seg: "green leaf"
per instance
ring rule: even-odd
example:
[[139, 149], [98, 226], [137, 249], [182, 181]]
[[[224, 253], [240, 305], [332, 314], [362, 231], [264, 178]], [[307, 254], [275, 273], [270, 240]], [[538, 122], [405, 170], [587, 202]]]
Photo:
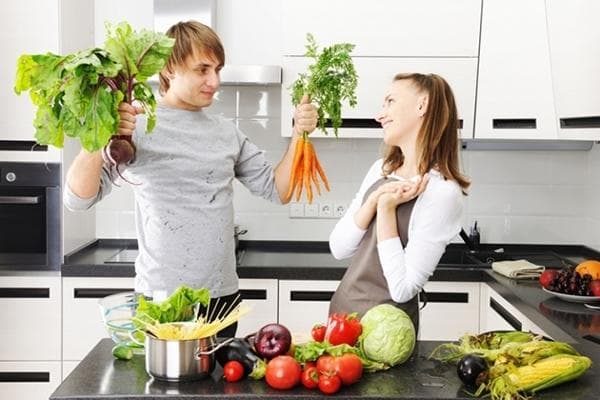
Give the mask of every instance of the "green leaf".
[[110, 31], [104, 48], [92, 48], [63, 56], [50, 53], [33, 55], [25, 54], [18, 58], [14, 89], [17, 95], [28, 90], [32, 102], [37, 108], [33, 123], [36, 130], [35, 136], [38, 143], [62, 147], [64, 143], [64, 135], [79, 139], [83, 148], [89, 151], [96, 151], [104, 147], [117, 131], [119, 121], [118, 106], [120, 102], [138, 100], [148, 116], [148, 131], [152, 130], [156, 122], [156, 101], [150, 87], [142, 82], [160, 71], [168, 60], [174, 41], [164, 35], [145, 30], [137, 33], [124, 21]]
[[335, 44], [320, 51], [312, 34], [307, 33], [306, 57], [315, 58], [315, 63], [308, 66], [308, 73], [301, 73], [298, 78], [290, 87], [292, 95], [292, 102], [295, 106], [299, 104], [304, 94], [308, 94], [318, 109], [318, 120], [317, 127], [328, 135], [325, 125], [329, 118], [336, 136], [342, 121], [341, 114], [342, 102], [347, 102], [349, 106], [355, 107], [357, 102], [355, 93], [358, 77], [350, 54], [354, 48], [353, 44], [345, 43]]

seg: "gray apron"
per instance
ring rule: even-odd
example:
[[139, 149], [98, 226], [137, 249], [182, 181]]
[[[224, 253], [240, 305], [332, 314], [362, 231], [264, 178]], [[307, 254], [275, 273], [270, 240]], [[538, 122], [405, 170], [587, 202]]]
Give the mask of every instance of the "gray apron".
[[[418, 294], [405, 303], [398, 303], [392, 300], [389, 290], [379, 259], [377, 247], [377, 237], [376, 218], [373, 218], [351, 262], [331, 300], [329, 313], [347, 313], [356, 312], [361, 316], [373, 306], [381, 304], [391, 304], [405, 311], [411, 319], [417, 332], [419, 324], [419, 313]], [[402, 247], [406, 247], [408, 239], [408, 229], [411, 213], [417, 198], [399, 205], [396, 210], [397, 224]], [[386, 178], [381, 178], [368, 189], [363, 198], [363, 203], [373, 191], [383, 184], [390, 181]]]

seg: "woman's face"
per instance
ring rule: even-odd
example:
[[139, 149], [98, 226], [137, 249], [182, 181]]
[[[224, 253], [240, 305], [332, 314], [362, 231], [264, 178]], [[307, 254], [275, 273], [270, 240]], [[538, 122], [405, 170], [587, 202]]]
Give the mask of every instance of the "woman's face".
[[426, 109], [427, 103], [426, 104], [427, 96], [419, 92], [411, 81], [407, 79], [395, 81], [391, 84], [386, 94], [381, 112], [376, 116], [376, 120], [381, 124], [384, 131], [384, 142], [389, 145], [393, 145], [397, 146], [409, 139], [414, 139], [418, 135]]

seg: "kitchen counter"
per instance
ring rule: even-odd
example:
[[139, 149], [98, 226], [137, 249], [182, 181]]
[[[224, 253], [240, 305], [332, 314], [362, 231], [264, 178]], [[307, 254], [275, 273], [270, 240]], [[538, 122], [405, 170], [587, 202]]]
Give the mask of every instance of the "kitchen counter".
[[[170, 398], [201, 399], [288, 399], [338, 398], [405, 399], [455, 399], [474, 400], [471, 396], [463, 391], [454, 366], [427, 359], [433, 348], [442, 342], [420, 341], [412, 357], [406, 363], [386, 371], [367, 374], [357, 384], [342, 388], [340, 392], [333, 396], [324, 395], [317, 390], [310, 391], [301, 386], [285, 391], [274, 390], [267, 386], [264, 380], [256, 381], [248, 378], [236, 383], [228, 383], [223, 380], [221, 367], [217, 367], [210, 377], [200, 381], [185, 383], [170, 383], [152, 379], [145, 371], [143, 356], [136, 356], [130, 361], [115, 360], [111, 354], [112, 340], [103, 338], [51, 396], [49, 400], [96, 400], [125, 398], [129, 400], [145, 400]], [[596, 400], [600, 391], [600, 359], [596, 358], [593, 367], [577, 381], [546, 390], [534, 397], [539, 400]]]

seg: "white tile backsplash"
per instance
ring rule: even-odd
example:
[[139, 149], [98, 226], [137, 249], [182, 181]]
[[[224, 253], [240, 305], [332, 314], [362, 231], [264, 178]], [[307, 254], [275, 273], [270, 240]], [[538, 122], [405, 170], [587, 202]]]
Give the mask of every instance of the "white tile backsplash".
[[[600, 207], [595, 199], [600, 198], [600, 145], [596, 144], [591, 151], [462, 151], [462, 167], [473, 183], [465, 200], [465, 229], [476, 220], [480, 226], [483, 242], [496, 243], [549, 243], [584, 244], [600, 249]], [[281, 137], [279, 95], [280, 87], [262, 86], [230, 86], [222, 88], [216, 101], [207, 111], [220, 114], [235, 121], [240, 129], [260, 148], [264, 150], [268, 159], [276, 166], [288, 147], [289, 139]], [[252, 195], [236, 181], [234, 201], [237, 222], [249, 231], [243, 238], [249, 240], [327, 240], [336, 219], [289, 219], [289, 206], [275, 205]], [[382, 154], [381, 140], [365, 139], [324, 138], [312, 140], [332, 186], [331, 192], [325, 192], [314, 201], [349, 204], [369, 167]], [[97, 205], [96, 232], [98, 237], [135, 237], [134, 214], [134, 203], [131, 189], [126, 186], [115, 188], [110, 196]]]

